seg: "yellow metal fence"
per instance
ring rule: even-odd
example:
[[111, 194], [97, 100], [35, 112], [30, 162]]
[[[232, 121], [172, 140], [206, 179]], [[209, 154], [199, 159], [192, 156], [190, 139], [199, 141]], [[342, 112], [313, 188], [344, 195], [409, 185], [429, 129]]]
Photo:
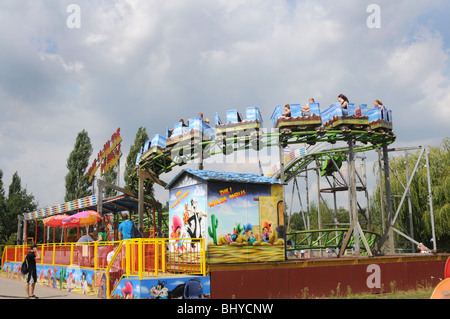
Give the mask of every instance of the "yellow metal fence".
[[[44, 265], [91, 268], [96, 271], [104, 271], [107, 276], [108, 297], [115, 285], [122, 277], [128, 278], [135, 277], [141, 279], [147, 276], [192, 275], [206, 275], [205, 248], [205, 239], [164, 239], [154, 238], [144, 239], [140, 238], [114, 242], [66, 243], [58, 243], [38, 245], [38, 251], [41, 257], [37, 261], [37, 265]], [[29, 246], [23, 245], [21, 246], [6, 246], [3, 253], [2, 262], [22, 262], [29, 251]]]

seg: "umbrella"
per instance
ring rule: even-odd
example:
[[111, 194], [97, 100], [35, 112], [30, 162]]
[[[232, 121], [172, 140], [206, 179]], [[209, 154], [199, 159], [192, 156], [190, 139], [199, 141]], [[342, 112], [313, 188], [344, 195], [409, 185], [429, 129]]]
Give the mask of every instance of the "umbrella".
[[85, 211], [83, 211], [70, 216], [62, 220], [62, 225], [69, 224], [75, 224], [78, 226], [87, 226], [92, 225], [96, 223], [101, 220], [101, 216], [95, 211], [89, 210]]
[[63, 220], [69, 217], [71, 217], [70, 216], [66, 214], [61, 214], [63, 215], [55, 215], [48, 217], [43, 220], [43, 222], [45, 226], [54, 227], [71, 228], [76, 227], [79, 225], [78, 224], [70, 222], [68, 223], [63, 223]]

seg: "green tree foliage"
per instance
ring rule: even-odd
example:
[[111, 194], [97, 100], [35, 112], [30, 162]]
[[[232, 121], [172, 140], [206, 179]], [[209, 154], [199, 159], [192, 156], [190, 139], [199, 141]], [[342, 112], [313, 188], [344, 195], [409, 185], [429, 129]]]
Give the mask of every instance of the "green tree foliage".
[[145, 127], [140, 127], [137, 132], [135, 139], [134, 144], [130, 146], [130, 149], [126, 160], [126, 164], [124, 176], [125, 184], [126, 184], [125, 188], [130, 189], [130, 175], [132, 174], [135, 167], [136, 158], [141, 149], [144, 145], [149, 139], [147, 132]]
[[[119, 163], [118, 161], [117, 164], [109, 169], [108, 172], [104, 173], [102, 178], [103, 180], [112, 184], [116, 184], [117, 182], [117, 170]], [[109, 187], [105, 187], [105, 197], [108, 198], [117, 195], [117, 191], [114, 189]]]
[[[429, 156], [431, 188], [435, 230], [438, 252], [450, 251], [450, 241], [450, 138], [445, 138], [439, 147], [431, 147]], [[412, 216], [414, 231], [414, 239], [419, 242], [423, 242], [427, 246], [432, 248], [431, 237], [432, 239], [431, 212], [429, 202], [427, 170], [425, 158], [425, 153], [419, 164], [418, 169], [411, 183], [411, 198]], [[391, 185], [391, 190], [393, 197], [393, 208], [394, 214], [399, 205], [401, 198], [393, 195], [403, 195], [407, 183], [406, 174], [406, 159], [404, 155], [394, 157], [389, 160], [391, 171], [390, 175]], [[376, 223], [377, 231], [382, 232], [381, 217], [381, 204], [379, 184], [371, 197], [371, 214], [373, 222]], [[397, 219], [396, 228], [412, 237], [410, 233], [410, 223], [409, 210], [407, 200], [405, 200], [402, 206]], [[408, 155], [408, 162], [409, 175], [410, 177], [418, 159], [420, 155], [420, 151]], [[378, 177], [378, 162], [373, 168]], [[402, 238], [396, 237], [396, 240], [406, 240]], [[387, 220], [387, 213], [385, 209], [385, 217]], [[383, 190], [384, 188], [384, 179], [383, 177]]]
[[65, 178], [66, 184], [66, 190], [65, 201], [69, 201], [84, 197], [91, 195], [91, 184], [89, 180], [88, 170], [89, 160], [93, 150], [90, 139], [86, 130], [79, 132], [72, 152], [71, 152], [67, 161], [67, 167], [69, 171]]
[[[337, 208], [336, 213], [329, 203], [325, 203], [321, 200], [321, 215], [322, 229], [327, 229], [334, 228], [335, 220], [336, 220], [338, 224], [338, 228], [347, 228], [349, 223], [349, 211], [342, 207]], [[306, 210], [302, 216], [302, 212], [294, 213], [291, 215], [290, 222], [290, 229], [293, 231], [299, 231], [306, 230], [305, 224], [303, 220], [303, 215], [307, 224], [308, 217]], [[320, 229], [319, 225], [318, 214], [318, 208], [317, 203], [313, 201], [310, 205], [309, 219], [310, 225], [310, 230]], [[362, 216], [360, 220], [363, 220]]]
[[33, 194], [27, 194], [27, 189], [22, 189], [21, 180], [17, 172], [13, 175], [11, 184], [10, 184], [7, 197], [6, 198], [2, 180], [3, 176], [3, 173], [0, 169], [0, 243], [8, 243], [11, 237], [16, 234], [17, 230], [18, 220], [17, 215], [36, 210], [37, 205]]

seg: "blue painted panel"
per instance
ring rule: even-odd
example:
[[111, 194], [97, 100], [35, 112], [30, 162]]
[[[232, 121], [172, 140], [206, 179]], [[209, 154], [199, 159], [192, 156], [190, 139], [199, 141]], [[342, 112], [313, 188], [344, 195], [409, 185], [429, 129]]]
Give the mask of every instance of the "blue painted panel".
[[380, 119], [382, 119], [382, 115], [381, 108], [376, 107], [368, 110], [369, 123], [371, 123]]
[[367, 104], [360, 104], [361, 114], [361, 116], [368, 116], [368, 108]]
[[321, 112], [321, 115], [322, 123], [325, 123], [331, 120], [333, 117], [338, 116], [343, 116], [343, 111], [341, 106], [340, 103], [337, 103], [330, 106], [330, 107], [325, 110]]
[[206, 299], [210, 298], [211, 293], [210, 286], [210, 276], [173, 276], [175, 277], [147, 278], [142, 280], [136, 279], [123, 279], [119, 282], [112, 295], [112, 299]]
[[215, 130], [212, 128], [207, 124], [203, 121], [202, 122], [203, 132], [209, 139], [213, 140], [215, 137]]
[[321, 115], [320, 108], [320, 104], [316, 102], [311, 102], [310, 104], [309, 102], [310, 114], [311, 115], [316, 115], [320, 116]]
[[250, 121], [258, 120], [261, 125], [262, 125], [263, 121], [260, 111], [258, 107], [247, 107], [246, 110], [246, 118], [249, 122]]
[[226, 114], [227, 118], [227, 123], [232, 122], [230, 123], [235, 123], [242, 122], [242, 117], [240, 113], [235, 109], [233, 110], [228, 110]]
[[[290, 106], [291, 113], [291, 117], [295, 117], [302, 116], [301, 108], [301, 104], [295, 103], [289, 104]], [[284, 112], [284, 107], [282, 108], [283, 112]]]
[[208, 125], [199, 117], [196, 117], [189, 119], [189, 131], [194, 130], [202, 132], [208, 137], [211, 139], [213, 139], [215, 135], [215, 131]]
[[283, 112], [282, 109], [281, 105], [277, 105], [275, 108], [271, 117], [272, 126], [275, 127], [277, 120], [281, 117]]
[[348, 103], [347, 108], [347, 112], [348, 116], [356, 116], [356, 108], [354, 103]]
[[221, 125], [223, 124], [217, 112], [215, 114], [215, 125]]
[[157, 134], [153, 136], [151, 143], [151, 148], [156, 147], [165, 148], [166, 146], [166, 138], [158, 134]]
[[135, 165], [139, 165], [139, 161], [142, 154], [140, 151], [137, 155], [135, 163]]
[[178, 123], [174, 124], [174, 128], [173, 135], [180, 135], [189, 130], [188, 129], [185, 125], [184, 127], [182, 122], [176, 122]]
[[189, 118], [189, 131], [193, 129], [195, 130], [202, 131], [202, 121], [200, 117]]
[[148, 140], [144, 145], [143, 152], [141, 153], [144, 153], [149, 150], [151, 144], [151, 140]]

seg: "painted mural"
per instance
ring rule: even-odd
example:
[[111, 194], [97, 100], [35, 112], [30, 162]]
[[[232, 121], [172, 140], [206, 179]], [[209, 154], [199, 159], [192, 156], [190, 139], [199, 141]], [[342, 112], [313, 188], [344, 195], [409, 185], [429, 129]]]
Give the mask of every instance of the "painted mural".
[[284, 260], [284, 240], [277, 231], [278, 222], [277, 205], [282, 197], [277, 196], [277, 190], [281, 191], [281, 185], [257, 184], [229, 183], [208, 183], [208, 214], [210, 218], [208, 229], [208, 242], [207, 255], [211, 263], [228, 263]]
[[111, 297], [113, 299], [210, 299], [210, 277], [190, 277], [164, 278], [158, 278], [142, 280], [136, 279], [125, 279], [120, 282], [114, 291]]
[[[99, 297], [104, 297], [104, 292], [106, 289], [103, 272], [75, 267], [52, 266], [46, 265], [37, 265], [37, 283], [40, 285], [58, 289], [60, 290], [83, 294], [91, 295]], [[2, 275], [11, 279], [25, 280], [23, 279], [27, 278], [20, 273], [21, 263], [6, 262], [3, 266], [2, 271]]]
[[[169, 200], [169, 226], [171, 231], [170, 238], [205, 238], [207, 246], [206, 251], [208, 263], [228, 263], [284, 260], [284, 236], [278, 232], [279, 226], [284, 224], [283, 217], [279, 215], [279, 205], [282, 201], [282, 185], [269, 183], [261, 184], [219, 181], [206, 181], [194, 177], [189, 174], [183, 174], [170, 189]], [[170, 251], [182, 254], [188, 252], [190, 248], [175, 240]]]
[[[111, 296], [112, 299], [206, 299], [210, 298], [210, 276], [178, 276], [169, 278], [131, 279], [123, 279], [114, 283], [116, 286]], [[88, 269], [56, 266], [37, 265], [37, 280], [38, 285], [45, 286], [65, 291], [90, 295], [106, 299], [106, 274], [102, 271], [96, 271]], [[26, 277], [20, 273], [21, 263], [6, 262], [3, 266], [1, 275], [8, 278], [25, 281]]]

